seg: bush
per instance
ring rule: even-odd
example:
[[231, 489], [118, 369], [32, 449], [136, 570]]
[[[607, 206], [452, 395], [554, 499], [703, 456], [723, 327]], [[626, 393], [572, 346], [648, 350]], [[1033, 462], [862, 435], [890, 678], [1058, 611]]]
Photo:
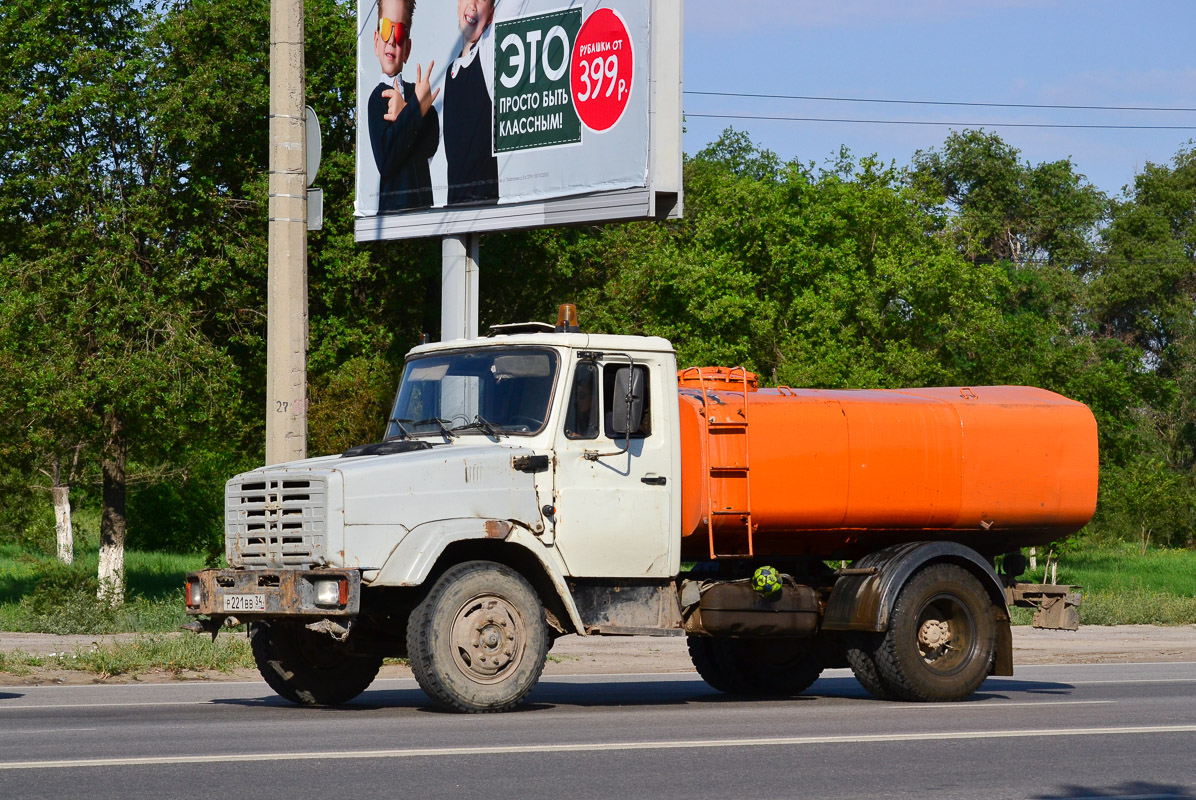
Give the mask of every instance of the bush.
[[1103, 466], [1100, 478], [1100, 492], [1096, 516], [1087, 535], [1099, 544], [1108, 545], [1114, 542], [1131, 542], [1137, 545], [1140, 554], [1157, 547], [1165, 548], [1194, 547], [1193, 531], [1196, 527], [1196, 486], [1191, 475], [1172, 470], [1158, 460], [1143, 457], [1125, 466]]
[[97, 603], [98, 582], [97, 577], [80, 564], [65, 565], [55, 561], [48, 561], [40, 564], [37, 570], [37, 584], [18, 604], [19, 609], [27, 618], [33, 629], [51, 633], [91, 633], [112, 628], [113, 612], [106, 604]]
[[330, 372], [313, 376], [309, 412], [309, 454], [316, 455], [340, 453], [351, 446], [379, 440], [383, 432], [397, 382], [396, 371], [381, 354], [353, 357]]
[[241, 467], [228, 458], [213, 454], [203, 454], [196, 459], [181, 478], [131, 488], [128, 499], [128, 547], [146, 551], [217, 554], [223, 552], [224, 484]]

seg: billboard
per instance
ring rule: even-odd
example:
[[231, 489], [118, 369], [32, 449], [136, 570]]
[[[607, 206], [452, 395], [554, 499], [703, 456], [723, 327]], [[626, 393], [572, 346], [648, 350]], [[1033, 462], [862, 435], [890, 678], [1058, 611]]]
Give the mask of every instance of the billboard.
[[537, 227], [548, 225], [679, 216], [681, 211], [681, 0], [418, 0], [408, 23], [406, 0], [358, 0], [358, 79], [355, 213], [357, 240], [362, 241]]

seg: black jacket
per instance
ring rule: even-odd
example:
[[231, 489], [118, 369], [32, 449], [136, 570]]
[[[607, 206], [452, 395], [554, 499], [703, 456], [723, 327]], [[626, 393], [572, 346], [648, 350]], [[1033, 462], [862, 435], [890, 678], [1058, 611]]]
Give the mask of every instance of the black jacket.
[[367, 107], [370, 138], [376, 165], [380, 174], [378, 214], [430, 207], [433, 199], [428, 161], [435, 153], [439, 145], [439, 120], [435, 107], [429, 108], [427, 114], [421, 115], [413, 84], [400, 80], [406, 105], [393, 123], [383, 119], [388, 109], [388, 100], [381, 94], [388, 87], [380, 82], [371, 94]]

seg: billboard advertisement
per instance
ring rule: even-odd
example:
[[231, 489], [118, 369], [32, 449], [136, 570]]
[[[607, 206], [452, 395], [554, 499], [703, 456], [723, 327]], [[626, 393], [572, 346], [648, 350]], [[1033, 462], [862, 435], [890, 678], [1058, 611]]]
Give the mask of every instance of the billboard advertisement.
[[675, 216], [680, 213], [680, 82], [681, 0], [389, 0], [358, 0], [358, 80], [355, 214], [358, 240], [377, 240], [621, 219]]

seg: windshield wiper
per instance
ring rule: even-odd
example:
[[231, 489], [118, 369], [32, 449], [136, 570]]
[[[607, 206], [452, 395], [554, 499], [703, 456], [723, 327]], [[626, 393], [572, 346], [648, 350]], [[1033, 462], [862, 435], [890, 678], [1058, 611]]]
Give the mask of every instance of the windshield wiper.
[[414, 427], [431, 423], [435, 423], [447, 437], [451, 439], [457, 437], [456, 433], [445, 424], [450, 421], [436, 417], [429, 417], [413, 423]]
[[[396, 426], [399, 432], [399, 438], [408, 440], [413, 439], [412, 435], [403, 425], [403, 423], [412, 423], [412, 420], [407, 418], [395, 418], [391, 417], [388, 421]], [[388, 435], [384, 441], [393, 438]]]
[[458, 431], [470, 429], [480, 429], [492, 436], [497, 440], [501, 438], [501, 432], [499, 428], [483, 418], [480, 414], [476, 414], [474, 422], [469, 423], [457, 426], [452, 429]]

